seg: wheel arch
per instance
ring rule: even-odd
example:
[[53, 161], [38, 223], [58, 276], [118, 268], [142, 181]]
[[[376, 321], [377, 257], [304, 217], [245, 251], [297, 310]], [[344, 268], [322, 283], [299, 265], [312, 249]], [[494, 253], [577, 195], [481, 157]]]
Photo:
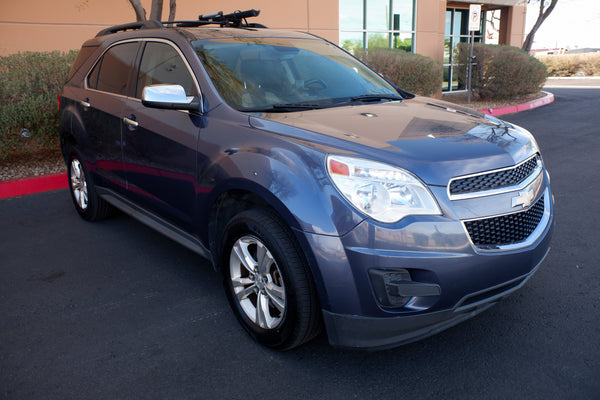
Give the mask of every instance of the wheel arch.
[[59, 138], [62, 154], [66, 163], [68, 160], [70, 148], [77, 147], [88, 162], [91, 156], [88, 149], [90, 149], [85, 127], [83, 120], [77, 108], [72, 104], [68, 104], [61, 112], [59, 134]]
[[327, 303], [327, 293], [315, 256], [309, 243], [301, 228], [301, 224], [286, 205], [282, 201], [267, 190], [250, 189], [247, 184], [242, 187], [227, 190], [220, 193], [212, 204], [208, 222], [208, 242], [213, 264], [216, 270], [220, 269], [220, 262], [222, 255], [222, 236], [228, 222], [237, 214], [255, 208], [264, 208], [270, 211], [287, 225], [300, 248], [310, 271], [311, 278], [315, 286], [320, 304]]

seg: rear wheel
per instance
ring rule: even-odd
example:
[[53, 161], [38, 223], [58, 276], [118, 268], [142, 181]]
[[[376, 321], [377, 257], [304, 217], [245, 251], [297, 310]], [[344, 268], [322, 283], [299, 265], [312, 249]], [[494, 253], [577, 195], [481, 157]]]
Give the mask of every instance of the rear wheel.
[[86, 220], [91, 221], [101, 220], [109, 216], [112, 211], [112, 206], [98, 196], [84, 161], [79, 152], [75, 150], [71, 150], [69, 158], [68, 174], [71, 196], [76, 209], [80, 216]]
[[234, 217], [225, 229], [222, 265], [225, 288], [233, 310], [244, 327], [255, 340], [267, 346], [283, 350], [295, 347], [309, 340], [318, 334], [320, 327], [319, 309], [313, 282], [306, 261], [289, 228], [269, 210], [256, 209], [243, 212]]

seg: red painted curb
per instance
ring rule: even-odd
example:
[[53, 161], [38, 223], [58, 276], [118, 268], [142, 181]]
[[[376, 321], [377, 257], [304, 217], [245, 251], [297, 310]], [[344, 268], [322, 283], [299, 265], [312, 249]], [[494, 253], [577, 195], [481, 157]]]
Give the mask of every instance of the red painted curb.
[[532, 109], [548, 104], [552, 103], [554, 100], [554, 95], [549, 92], [541, 91], [546, 95], [543, 97], [535, 100], [520, 104], [516, 105], [494, 108], [484, 109], [479, 111], [486, 114], [496, 116], [504, 115]]
[[5, 181], [0, 181], [0, 199], [31, 194], [36, 193], [67, 188], [68, 186], [68, 182], [67, 173], [59, 173], [57, 174], [47, 175], [39, 177], [33, 177], [21, 179]]

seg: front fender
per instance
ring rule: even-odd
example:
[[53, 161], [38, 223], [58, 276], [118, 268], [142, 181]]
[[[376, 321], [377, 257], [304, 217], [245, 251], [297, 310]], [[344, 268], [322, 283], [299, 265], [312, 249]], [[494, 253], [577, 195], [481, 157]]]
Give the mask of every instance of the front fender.
[[204, 178], [205, 181], [215, 180], [217, 174], [224, 177], [212, 191], [213, 201], [223, 193], [230, 190], [242, 190], [256, 194], [279, 213], [291, 227], [305, 232], [333, 236], [341, 236], [348, 232], [364, 219], [345, 203], [331, 183], [325, 169], [325, 153], [305, 148], [299, 150], [300, 145], [294, 144], [295, 149], [278, 147], [267, 150], [255, 148], [238, 149], [230, 152], [217, 163], [212, 166]]
[[[322, 265], [316, 260], [324, 255], [313, 254], [315, 238], [320, 237], [328, 243], [338, 243], [340, 238], [355, 227], [364, 219], [342, 200], [330, 181], [325, 170], [325, 153], [311, 149], [289, 149], [278, 147], [268, 151], [255, 149], [240, 149], [228, 152], [210, 168], [203, 180], [206, 184], [219, 176], [223, 178], [211, 191], [209, 205], [205, 205], [205, 210], [213, 209], [213, 205], [227, 192], [249, 193], [259, 198], [278, 213], [291, 228], [306, 257], [316, 285], [322, 307], [330, 308], [330, 297], [324, 283]], [[210, 242], [214, 258], [218, 249], [217, 242]], [[344, 274], [345, 278], [351, 279], [351, 275]], [[216, 257], [212, 262], [217, 265]]]

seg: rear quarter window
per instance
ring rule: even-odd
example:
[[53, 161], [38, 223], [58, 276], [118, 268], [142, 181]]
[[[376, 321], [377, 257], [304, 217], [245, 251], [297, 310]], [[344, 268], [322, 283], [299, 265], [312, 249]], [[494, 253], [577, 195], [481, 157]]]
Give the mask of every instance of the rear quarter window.
[[68, 76], [69, 81], [79, 69], [80, 69], [84, 62], [88, 60], [93, 53], [93, 52], [97, 50], [98, 46], [83, 46], [80, 50], [72, 65], [71, 69]]

